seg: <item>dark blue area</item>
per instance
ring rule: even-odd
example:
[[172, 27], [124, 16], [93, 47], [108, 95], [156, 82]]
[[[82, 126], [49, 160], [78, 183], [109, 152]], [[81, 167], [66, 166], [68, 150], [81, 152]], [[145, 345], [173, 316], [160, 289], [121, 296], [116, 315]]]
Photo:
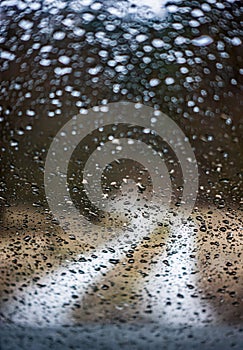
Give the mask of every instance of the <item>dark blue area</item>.
[[46, 350], [83, 349], [102, 349], [106, 350], [127, 349], [156, 349], [177, 350], [181, 349], [186, 350], [198, 349], [226, 350], [231, 349], [238, 350], [242, 350], [243, 346], [243, 330], [235, 327], [212, 327], [208, 326], [203, 328], [189, 327], [172, 328], [152, 325], [98, 325], [94, 326], [89, 325], [85, 326], [48, 328], [41, 329], [35, 328], [25, 328], [14, 326], [3, 326], [0, 330], [0, 350]]

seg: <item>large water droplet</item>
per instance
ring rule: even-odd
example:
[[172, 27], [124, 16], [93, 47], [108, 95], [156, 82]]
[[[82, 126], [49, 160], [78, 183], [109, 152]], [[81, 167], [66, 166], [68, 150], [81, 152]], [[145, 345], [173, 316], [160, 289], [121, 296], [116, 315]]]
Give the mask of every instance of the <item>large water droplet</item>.
[[206, 35], [202, 35], [202, 36], [196, 38], [192, 40], [192, 44], [196, 46], [206, 46], [211, 44], [212, 42], [213, 44], [213, 40], [210, 36]]

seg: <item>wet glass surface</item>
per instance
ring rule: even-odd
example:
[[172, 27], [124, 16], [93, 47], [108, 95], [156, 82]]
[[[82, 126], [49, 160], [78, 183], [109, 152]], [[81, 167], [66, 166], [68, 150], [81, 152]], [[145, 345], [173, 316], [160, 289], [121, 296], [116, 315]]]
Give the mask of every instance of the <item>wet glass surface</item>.
[[[37, 340], [41, 331], [55, 338], [57, 332], [73, 339], [73, 344], [60, 338], [60, 347], [77, 346], [77, 329], [90, 348], [135, 348], [158, 347], [158, 338], [166, 347], [170, 343], [172, 349], [182, 344], [187, 348], [240, 348], [242, 343], [243, 309], [242, 151], [242, 6], [240, 1], [96, 1], [92, 0], [54, 1], [12, 1], [2, 1], [0, 6], [1, 120], [1, 152], [0, 323], [4, 349], [24, 346], [20, 338], [31, 333]], [[70, 199], [86, 223], [61, 206], [63, 177], [69, 194], [65, 201], [68, 206]], [[163, 139], [155, 128], [164, 117], [164, 112], [174, 129]], [[52, 155], [53, 139], [60, 143], [60, 162], [53, 173], [48, 172], [48, 158], [55, 166], [56, 158]], [[179, 210], [190, 206], [183, 196], [186, 187], [195, 204], [191, 213], [183, 216]], [[157, 162], [166, 173], [161, 176], [162, 192], [155, 184]], [[160, 214], [166, 211], [167, 202], [160, 203], [160, 197], [167, 197], [167, 184], [171, 191], [168, 213], [160, 221]], [[146, 128], [142, 114], [143, 106], [150, 107], [153, 114]], [[88, 133], [74, 148], [73, 141], [77, 134], [87, 127]], [[120, 122], [101, 124], [110, 113], [121, 117]], [[104, 160], [107, 155], [114, 155], [102, 172], [96, 163]], [[100, 205], [99, 184], [107, 207]], [[47, 189], [53, 178], [57, 178], [57, 188]], [[69, 150], [70, 158], [64, 176], [62, 171]], [[71, 119], [74, 123], [68, 134], [64, 129]], [[101, 184], [96, 180], [95, 173], [102, 173]], [[93, 119], [93, 114], [97, 128], [88, 128]], [[194, 156], [198, 166], [189, 168]], [[183, 179], [184, 169], [189, 169], [188, 178]], [[92, 172], [85, 171], [89, 159]], [[109, 338], [110, 331], [116, 334], [112, 342]], [[59, 208], [52, 210], [53, 198]], [[198, 179], [198, 193], [193, 193]], [[192, 153], [188, 156], [187, 149], [190, 145]], [[125, 113], [128, 105], [132, 114]], [[178, 158], [177, 145], [182, 151]], [[151, 205], [154, 195], [156, 206]], [[129, 208], [132, 201], [136, 207]], [[66, 334], [64, 326], [70, 327]], [[126, 344], [121, 334], [128, 339]]]

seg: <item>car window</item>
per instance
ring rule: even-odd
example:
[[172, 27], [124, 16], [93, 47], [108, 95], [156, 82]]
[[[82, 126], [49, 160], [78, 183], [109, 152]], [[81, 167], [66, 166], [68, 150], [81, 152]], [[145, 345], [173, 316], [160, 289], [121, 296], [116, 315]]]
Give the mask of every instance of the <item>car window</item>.
[[[190, 329], [212, 327], [216, 333], [225, 328], [230, 332], [225, 341], [239, 346], [243, 319], [242, 189], [242, 3], [236, 0], [178, 1], [151, 1], [39, 0], [34, 1], [10, 0], [0, 4], [1, 140], [1, 244], [0, 323], [5, 327], [9, 325], [34, 328], [88, 325], [106, 327], [123, 326], [129, 339], [131, 329], [142, 325], [162, 327], [179, 327], [186, 336]], [[200, 338], [203, 344], [216, 344], [207, 331]]]

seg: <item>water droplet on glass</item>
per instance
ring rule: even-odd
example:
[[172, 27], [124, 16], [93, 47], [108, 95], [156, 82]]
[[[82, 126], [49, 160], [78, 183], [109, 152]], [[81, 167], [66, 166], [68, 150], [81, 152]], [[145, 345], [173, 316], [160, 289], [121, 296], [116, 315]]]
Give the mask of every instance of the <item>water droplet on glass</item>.
[[213, 43], [213, 39], [209, 36], [207, 35], [203, 35], [201, 36], [196, 38], [192, 40], [192, 44], [195, 46], [205, 46], [209, 45]]

